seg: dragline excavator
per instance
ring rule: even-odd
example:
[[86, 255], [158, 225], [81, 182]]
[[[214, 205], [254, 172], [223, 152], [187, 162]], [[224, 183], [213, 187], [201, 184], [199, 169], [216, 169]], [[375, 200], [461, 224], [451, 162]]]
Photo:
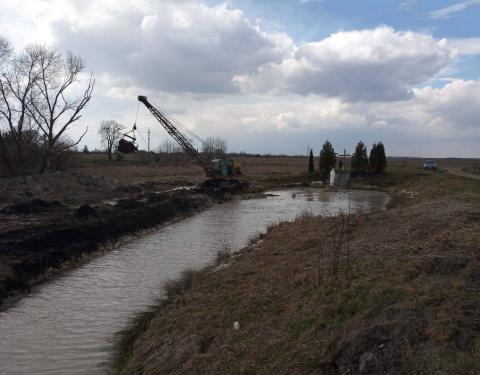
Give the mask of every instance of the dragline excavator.
[[215, 159], [209, 162], [205, 161], [197, 150], [190, 141], [167, 116], [149, 102], [146, 96], [138, 96], [139, 102], [143, 103], [158, 121], [190, 157], [200, 165], [205, 171], [207, 177], [218, 178], [226, 178], [241, 174], [240, 164], [232, 159], [225, 158], [221, 159]]

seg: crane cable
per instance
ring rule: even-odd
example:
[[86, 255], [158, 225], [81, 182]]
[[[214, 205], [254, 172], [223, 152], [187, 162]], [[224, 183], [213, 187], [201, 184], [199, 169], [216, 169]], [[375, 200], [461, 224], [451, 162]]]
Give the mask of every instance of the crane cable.
[[148, 147], [148, 143], [147, 142], [140, 131], [136, 126], [138, 118], [140, 105], [140, 101], [139, 103], [138, 101], [137, 108], [134, 125], [134, 130], [136, 130], [141, 138], [144, 144], [144, 145]]
[[205, 142], [203, 139], [190, 130], [182, 123], [178, 120], [173, 117], [169, 112], [163, 109], [154, 102], [152, 102], [155, 106], [156, 108], [160, 110], [163, 115], [170, 121], [174, 124], [182, 131], [188, 135], [192, 138], [197, 140], [198, 141], [203, 145]]
[[[175, 118], [167, 111], [159, 106], [155, 102], [151, 101], [154, 106], [171, 122], [178, 127], [180, 131], [187, 134], [191, 139], [189, 140], [196, 139], [202, 146], [206, 143], [203, 139], [190, 130], [185, 125]], [[144, 138], [140, 131], [136, 126], [137, 121], [139, 112], [140, 101], [137, 106], [137, 110], [135, 118], [134, 130], [137, 130], [141, 138], [145, 145], [148, 145]]]
[[135, 119], [134, 124], [134, 130], [136, 129], [136, 125], [138, 117], [139, 112], [140, 102], [138, 102], [137, 107]]

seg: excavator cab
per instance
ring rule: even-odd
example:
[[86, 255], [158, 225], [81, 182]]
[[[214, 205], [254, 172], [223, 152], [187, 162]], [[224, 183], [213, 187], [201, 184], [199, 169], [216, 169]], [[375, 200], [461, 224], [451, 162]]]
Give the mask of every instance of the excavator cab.
[[208, 173], [208, 177], [222, 178], [234, 176], [241, 175], [240, 164], [232, 159], [214, 159], [209, 163]]

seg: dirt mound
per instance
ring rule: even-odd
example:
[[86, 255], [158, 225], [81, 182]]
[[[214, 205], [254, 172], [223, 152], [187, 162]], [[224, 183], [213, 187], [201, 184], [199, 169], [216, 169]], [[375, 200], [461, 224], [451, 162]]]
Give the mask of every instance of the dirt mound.
[[205, 193], [209, 195], [216, 196], [220, 196], [228, 194], [235, 194], [240, 192], [248, 187], [249, 183], [245, 181], [234, 179], [212, 179], [207, 180], [200, 185], [200, 190]]
[[47, 201], [40, 199], [33, 199], [28, 201], [22, 202], [8, 206], [1, 210], [0, 209], [0, 213], [5, 214], [12, 214], [23, 215], [44, 212], [60, 208], [65, 206], [58, 201]]
[[351, 332], [337, 344], [331, 345], [337, 348], [325, 367], [328, 374], [392, 374], [401, 373], [403, 367], [402, 348], [414, 346], [426, 340], [426, 334], [427, 322], [422, 312], [417, 309], [397, 307], [391, 307], [377, 315], [366, 324]]
[[36, 175], [14, 178], [4, 179], [0, 179], [0, 204], [8, 204], [24, 202], [26, 200], [35, 198], [47, 201], [57, 200], [65, 204], [81, 204], [85, 202], [90, 202], [108, 198], [116, 194], [116, 190], [121, 185], [116, 181], [103, 177], [93, 176], [76, 173], [63, 172], [41, 175]]
[[98, 217], [98, 213], [97, 211], [94, 207], [87, 204], [81, 206], [76, 210], [75, 215], [77, 218], [81, 218]]

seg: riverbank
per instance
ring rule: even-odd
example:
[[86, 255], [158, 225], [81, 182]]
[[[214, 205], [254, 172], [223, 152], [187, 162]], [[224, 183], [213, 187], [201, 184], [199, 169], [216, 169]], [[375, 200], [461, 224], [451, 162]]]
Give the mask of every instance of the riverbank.
[[51, 222], [4, 231], [0, 239], [0, 305], [4, 298], [19, 292], [28, 292], [31, 287], [51, 278], [67, 269], [73, 268], [98, 252], [127, 237], [183, 217], [191, 215], [213, 205], [212, 198], [204, 194], [185, 191], [174, 191], [158, 194], [148, 193], [136, 198], [121, 199], [113, 205], [82, 206], [78, 209], [72, 210], [60, 203], [53, 209], [61, 211], [55, 216], [58, 222]]
[[[192, 370], [201, 373], [365, 373], [474, 374], [479, 372], [480, 329], [478, 318], [480, 311], [480, 182], [407, 167], [393, 170], [385, 176], [363, 178], [353, 182], [354, 186], [370, 187], [390, 191], [394, 198], [390, 211], [352, 217], [346, 231], [345, 217], [329, 218], [304, 216], [291, 223], [283, 223], [273, 227], [256, 242], [235, 255], [221, 254], [219, 263], [204, 270], [184, 273], [183, 278], [166, 285], [166, 298], [135, 318], [120, 340], [114, 369], [118, 373], [187, 373]], [[239, 322], [239, 330], [234, 329], [234, 322]]]

